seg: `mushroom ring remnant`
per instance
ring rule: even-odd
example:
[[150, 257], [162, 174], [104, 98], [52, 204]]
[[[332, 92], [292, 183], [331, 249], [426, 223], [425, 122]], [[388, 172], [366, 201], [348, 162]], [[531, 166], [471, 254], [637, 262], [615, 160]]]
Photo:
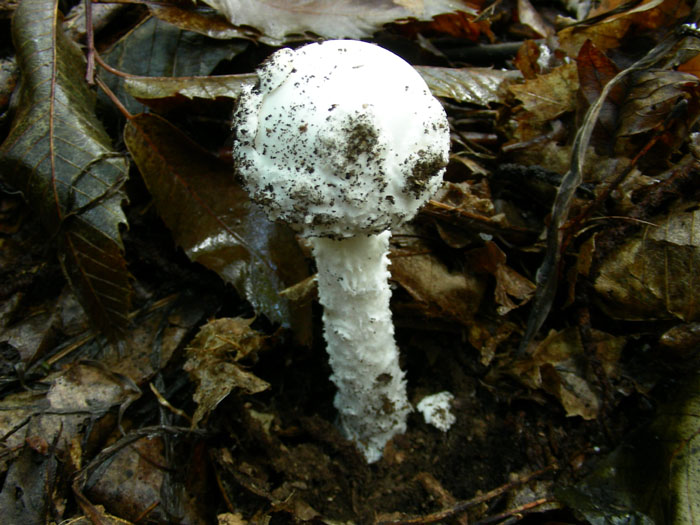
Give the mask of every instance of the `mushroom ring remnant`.
[[264, 208], [271, 220], [282, 220], [311, 241], [318, 268], [319, 298], [324, 308], [324, 335], [338, 393], [335, 400], [343, 432], [357, 443], [369, 462], [378, 460], [388, 439], [406, 430], [405, 417], [410, 411], [403, 373], [399, 366], [389, 303], [388, 246], [391, 228], [411, 219], [441, 184], [449, 153], [450, 135], [446, 113], [415, 69], [396, 55], [373, 44], [356, 41], [329, 41], [276, 52], [258, 70], [259, 83], [243, 89], [234, 114], [234, 163], [252, 199]]

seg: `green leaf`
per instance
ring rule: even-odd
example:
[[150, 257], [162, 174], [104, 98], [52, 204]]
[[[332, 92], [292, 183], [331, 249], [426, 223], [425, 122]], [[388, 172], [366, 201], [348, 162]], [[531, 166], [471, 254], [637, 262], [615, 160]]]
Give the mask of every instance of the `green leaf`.
[[115, 339], [127, 325], [130, 293], [129, 276], [124, 258], [120, 229], [127, 222], [120, 205], [125, 198], [120, 188], [127, 176], [127, 161], [113, 152], [110, 140], [94, 113], [95, 96], [84, 81], [85, 61], [80, 49], [63, 34], [57, 3], [50, 0], [23, 0], [15, 11], [12, 28], [18, 63], [22, 76], [17, 113], [8, 136], [0, 148], [0, 169], [6, 181], [21, 192], [39, 216], [46, 230], [58, 240], [59, 258], [65, 273], [86, 311], [96, 325], [106, 334]]
[[305, 329], [306, 314], [293, 308], [289, 301], [279, 295], [280, 291], [302, 280], [308, 275], [305, 262], [293, 233], [285, 226], [270, 222], [259, 208], [251, 203], [246, 192], [235, 182], [232, 168], [203, 149], [164, 119], [152, 114], [140, 114], [129, 120], [124, 131], [124, 140], [153, 198], [158, 213], [172, 232], [177, 244], [182, 247], [190, 258], [215, 271], [253, 305], [256, 310], [282, 325]]

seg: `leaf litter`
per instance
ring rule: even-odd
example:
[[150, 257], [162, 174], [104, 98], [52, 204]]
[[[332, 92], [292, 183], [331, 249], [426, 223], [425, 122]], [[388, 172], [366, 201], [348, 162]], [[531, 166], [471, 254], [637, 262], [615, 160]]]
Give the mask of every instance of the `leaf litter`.
[[[295, 522], [350, 523], [600, 523], [632, 516], [639, 523], [689, 522], [697, 518], [695, 463], [698, 327], [695, 276], [699, 112], [697, 8], [682, 0], [604, 3], [588, 14], [527, 2], [290, 2], [264, 10], [245, 2], [121, 7], [87, 31], [70, 30], [96, 58], [99, 99], [86, 79], [84, 54], [61, 30], [61, 16], [50, 1], [24, 0], [15, 8], [13, 49], [21, 76], [2, 75], [2, 115], [0, 219], [2, 273], [0, 327], [0, 467], [4, 471], [0, 508], [9, 523], [280, 523]], [[435, 392], [451, 392], [456, 423], [446, 434], [429, 426], [414, 412], [407, 433], [390, 441], [379, 464], [370, 467], [337, 430], [308, 249], [283, 226], [268, 223], [238, 185], [230, 167], [229, 115], [240, 87], [273, 48], [321, 37], [351, 37], [377, 41], [413, 62], [449, 112], [453, 141], [445, 186], [411, 226], [392, 239], [395, 329], [413, 404]], [[80, 134], [68, 121], [87, 126]]]

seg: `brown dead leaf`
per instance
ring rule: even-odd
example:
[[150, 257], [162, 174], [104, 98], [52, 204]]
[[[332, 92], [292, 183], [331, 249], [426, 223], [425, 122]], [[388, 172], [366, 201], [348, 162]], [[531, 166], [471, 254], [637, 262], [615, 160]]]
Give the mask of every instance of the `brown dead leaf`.
[[[496, 283], [494, 293], [496, 302], [499, 306], [497, 310], [500, 315], [504, 315], [516, 308], [528, 302], [534, 294], [536, 287], [531, 281], [521, 275], [506, 264], [506, 254], [493, 242], [488, 241], [482, 248], [470, 252], [470, 259], [475, 269], [487, 272], [495, 277]], [[517, 304], [513, 299], [518, 300]]]
[[542, 47], [536, 42], [534, 40], [528, 39], [519, 48], [513, 63], [523, 75], [525, 79], [533, 79], [544, 72], [542, 67], [539, 62], [542, 51]]
[[509, 95], [508, 86], [522, 77], [517, 72], [500, 70], [489, 68], [456, 68], [421, 66], [414, 66], [421, 75], [428, 85], [433, 95], [482, 106], [486, 106], [493, 103], [505, 103]]
[[184, 367], [197, 386], [194, 398], [198, 405], [192, 420], [193, 429], [235, 388], [239, 388], [249, 395], [268, 389], [270, 385], [244, 369], [238, 362], [248, 356], [262, 349], [266, 343], [267, 338], [249, 327], [253, 319], [231, 318], [224, 318], [211, 321], [201, 328], [187, 349], [188, 359]]
[[[697, 100], [700, 95], [700, 80], [692, 74], [675, 71], [659, 70], [648, 70], [634, 76], [634, 81], [621, 112], [618, 134], [624, 136], [642, 133], [665, 125], [670, 114], [680, 101], [695, 99], [697, 107]], [[682, 115], [692, 121], [697, 115], [697, 110], [693, 112], [684, 111]]]
[[[581, 342], [578, 329], [574, 327], [559, 331], [551, 331], [545, 339], [539, 343], [531, 355], [515, 363], [511, 368], [511, 373], [530, 389], [542, 389], [559, 400], [566, 412], [567, 416], [580, 416], [587, 420], [596, 418], [600, 407], [600, 400], [595, 388], [589, 382], [586, 367], [585, 351]], [[594, 332], [593, 336], [597, 359], [601, 362], [604, 371], [608, 377], [615, 377], [617, 373], [617, 364], [625, 342], [624, 338], [611, 336], [601, 332]]]
[[544, 20], [542, 16], [538, 13], [529, 0], [517, 0], [518, 17], [520, 22], [528, 27], [541, 37], [550, 38], [554, 33], [554, 28]]
[[[436, 16], [429, 22], [411, 24], [415, 31], [420, 32], [440, 33], [458, 38], [469, 40], [474, 42], [478, 40], [480, 36], [484, 35], [491, 39], [496, 39], [490, 29], [490, 24], [488, 20], [480, 20], [476, 21], [473, 13], [462, 11], [457, 12], [442, 14]], [[479, 2], [469, 2], [473, 5]]]
[[519, 327], [513, 323], [508, 321], [501, 321], [495, 322], [489, 319], [476, 319], [468, 326], [468, 337], [470, 344], [480, 352], [480, 361], [484, 366], [488, 366], [494, 359], [499, 345], [509, 338]]
[[237, 26], [250, 26], [261, 32], [259, 40], [268, 44], [275, 45], [285, 41], [285, 37], [313, 33], [326, 38], [349, 38], [358, 39], [369, 37], [386, 23], [412, 18], [423, 20], [429, 20], [436, 15], [457, 10], [473, 12], [473, 9], [461, 2], [453, 0], [425, 0], [408, 2], [404, 0], [376, 0], [370, 3], [356, 0], [288, 0], [284, 2], [265, 0], [253, 2], [246, 0], [207, 0], [207, 4], [226, 16], [231, 23]]
[[640, 320], [677, 318], [689, 322], [700, 320], [700, 310], [698, 298], [698, 283], [700, 279], [700, 212], [693, 203], [677, 204], [671, 212], [654, 220], [655, 226], [648, 225], [600, 263], [598, 273], [594, 283], [599, 302], [607, 314], [618, 319]]
[[627, 18], [619, 18], [606, 23], [600, 23], [592, 25], [568, 27], [558, 32], [560, 47], [568, 56], [573, 58], [577, 56], [581, 48], [586, 41], [590, 41], [598, 49], [604, 52], [610, 49], [615, 49], [619, 47], [624, 37], [633, 23]]
[[392, 279], [400, 284], [419, 304], [426, 316], [449, 319], [468, 325], [481, 302], [485, 287], [482, 280], [467, 271], [451, 271], [434, 254], [417, 252], [418, 247], [412, 246], [410, 251], [392, 254], [390, 267]]
[[46, 523], [50, 520], [49, 516], [55, 516], [54, 502], [51, 497], [57, 482], [57, 459], [53, 450], [50, 454], [43, 454], [36, 451], [27, 443], [22, 449], [18, 457], [9, 468], [0, 493], [0, 509], [2, 509], [2, 522], [9, 524], [23, 524]]
[[526, 81], [521, 84], [512, 85], [508, 88], [523, 104], [523, 109], [527, 111], [530, 117], [539, 121], [549, 121], [567, 112], [575, 109], [576, 101], [576, 93], [579, 88], [579, 84], [576, 63], [570, 63], [555, 68], [551, 72]]
[[[595, 103], [599, 97], [604, 87], [619, 71], [616, 65], [590, 41], [586, 41], [581, 48], [576, 62], [581, 94], [589, 106]], [[608, 143], [614, 135], [617, 124], [619, 110], [625, 101], [626, 93], [625, 85], [618, 83], [606, 98], [600, 111], [598, 125], [604, 130]]]
[[695, 76], [700, 78], [700, 55], [696, 55], [695, 57], [680, 65], [677, 70], [680, 72], [691, 74]]
[[[49, 442], [59, 435], [57, 450], [62, 451], [67, 450], [73, 437], [82, 433], [85, 425], [102, 417], [114, 406], [119, 406], [123, 409], [139, 397], [141, 392], [135, 384], [127, 378], [111, 371], [98, 362], [84, 362], [73, 364], [62, 371], [49, 377], [45, 380], [50, 386], [46, 393], [23, 392], [6, 396], [0, 404], [0, 435], [6, 436], [5, 445], [11, 448], [18, 446], [26, 436], [39, 435]], [[17, 427], [21, 431], [9, 432]]]

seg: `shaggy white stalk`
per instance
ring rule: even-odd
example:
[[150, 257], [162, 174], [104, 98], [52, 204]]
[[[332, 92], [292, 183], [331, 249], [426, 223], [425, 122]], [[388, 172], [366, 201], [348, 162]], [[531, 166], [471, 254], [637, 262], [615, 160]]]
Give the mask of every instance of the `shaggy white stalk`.
[[399, 365], [399, 353], [394, 338], [394, 330], [389, 305], [391, 294], [388, 282], [388, 257], [390, 232], [386, 231], [377, 235], [363, 235], [347, 239], [335, 240], [324, 238], [311, 238], [318, 271], [319, 298], [324, 308], [324, 332], [330, 364], [333, 371], [331, 378], [338, 388], [334, 403], [340, 414], [341, 427], [347, 437], [356, 442], [369, 462], [378, 460], [387, 441], [406, 430], [405, 417], [411, 410], [406, 394], [404, 374]]
[[237, 171], [252, 199], [265, 209], [269, 218], [286, 222], [301, 235], [311, 239], [318, 269], [319, 299], [324, 308], [325, 335], [333, 382], [339, 387], [335, 402], [345, 436], [355, 441], [370, 463], [379, 459], [388, 440], [406, 429], [406, 417], [410, 410], [391, 319], [388, 262], [390, 229], [411, 219], [440, 186], [449, 154], [450, 134], [446, 114], [418, 73], [399, 57], [375, 45], [353, 41], [331, 41], [275, 52], [258, 71], [259, 84], [244, 88], [235, 110], [233, 155]]

